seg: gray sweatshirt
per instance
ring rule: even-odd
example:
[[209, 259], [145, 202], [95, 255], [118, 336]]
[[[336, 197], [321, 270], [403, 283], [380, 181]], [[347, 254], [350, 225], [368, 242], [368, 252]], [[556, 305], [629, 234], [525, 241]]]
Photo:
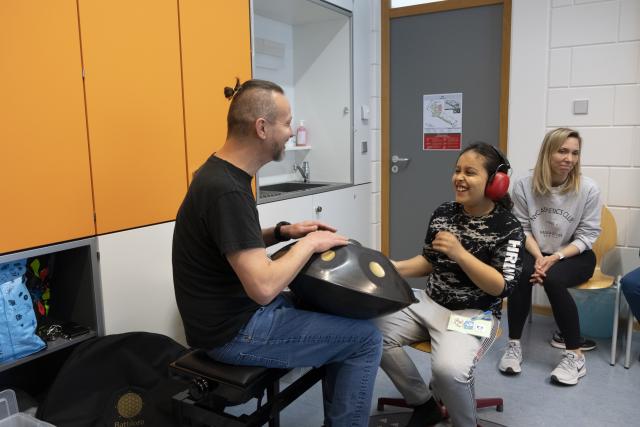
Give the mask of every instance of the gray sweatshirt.
[[600, 222], [602, 204], [600, 198], [600, 192], [594, 180], [581, 175], [580, 192], [560, 194], [561, 187], [554, 187], [550, 194], [541, 197], [534, 195], [532, 183], [534, 178], [530, 175], [516, 182], [513, 189], [513, 213], [521, 223], [526, 235], [534, 237], [541, 251], [546, 254], [550, 254], [561, 249], [569, 244], [573, 244], [582, 252], [591, 248], [601, 231]]

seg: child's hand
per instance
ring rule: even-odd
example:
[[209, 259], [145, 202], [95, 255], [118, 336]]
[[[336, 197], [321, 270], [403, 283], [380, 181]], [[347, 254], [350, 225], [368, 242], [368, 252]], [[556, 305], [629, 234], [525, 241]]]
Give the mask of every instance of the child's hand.
[[445, 231], [439, 231], [432, 242], [433, 249], [446, 255], [452, 260], [457, 262], [460, 256], [466, 251], [459, 241], [455, 235], [449, 232]]

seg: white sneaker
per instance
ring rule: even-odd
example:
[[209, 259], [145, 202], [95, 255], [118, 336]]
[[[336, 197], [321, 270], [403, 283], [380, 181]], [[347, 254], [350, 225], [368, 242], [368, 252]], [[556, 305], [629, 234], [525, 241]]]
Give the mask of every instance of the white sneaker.
[[558, 365], [551, 373], [551, 379], [556, 382], [567, 385], [576, 385], [579, 379], [586, 375], [586, 368], [585, 357], [577, 354], [571, 351], [565, 351], [562, 360]]
[[521, 345], [519, 340], [509, 340], [507, 349], [501, 359], [499, 365], [499, 369], [502, 373], [513, 375], [521, 373], [522, 353]]

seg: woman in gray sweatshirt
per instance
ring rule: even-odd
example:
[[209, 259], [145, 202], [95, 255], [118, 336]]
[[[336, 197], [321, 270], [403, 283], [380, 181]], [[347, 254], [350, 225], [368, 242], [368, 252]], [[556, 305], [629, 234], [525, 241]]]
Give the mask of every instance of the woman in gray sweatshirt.
[[507, 349], [500, 362], [499, 369], [506, 374], [517, 374], [521, 372], [522, 354], [520, 339], [524, 325], [530, 309], [532, 287], [537, 284], [543, 285], [550, 302], [553, 314], [560, 331], [551, 342], [553, 346], [566, 349], [561, 362], [551, 373], [551, 380], [573, 386], [587, 373], [583, 351], [595, 348], [595, 343], [580, 337], [579, 317], [576, 305], [568, 290], [588, 280], [593, 274], [596, 260], [591, 248], [600, 233], [601, 202], [599, 189], [593, 180], [580, 174], [581, 137], [574, 129], [560, 128], [548, 132], [544, 138], [533, 174], [518, 181], [513, 188], [514, 214], [521, 223], [526, 234], [525, 253], [520, 281], [509, 298], [508, 305], [509, 340]]

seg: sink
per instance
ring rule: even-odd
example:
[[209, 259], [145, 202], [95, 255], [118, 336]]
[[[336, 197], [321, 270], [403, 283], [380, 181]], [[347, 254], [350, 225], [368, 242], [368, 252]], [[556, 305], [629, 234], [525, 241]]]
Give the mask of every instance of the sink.
[[285, 182], [283, 183], [274, 184], [270, 185], [260, 186], [260, 191], [275, 192], [291, 192], [311, 189], [326, 186], [330, 184], [315, 183], [295, 182]]

